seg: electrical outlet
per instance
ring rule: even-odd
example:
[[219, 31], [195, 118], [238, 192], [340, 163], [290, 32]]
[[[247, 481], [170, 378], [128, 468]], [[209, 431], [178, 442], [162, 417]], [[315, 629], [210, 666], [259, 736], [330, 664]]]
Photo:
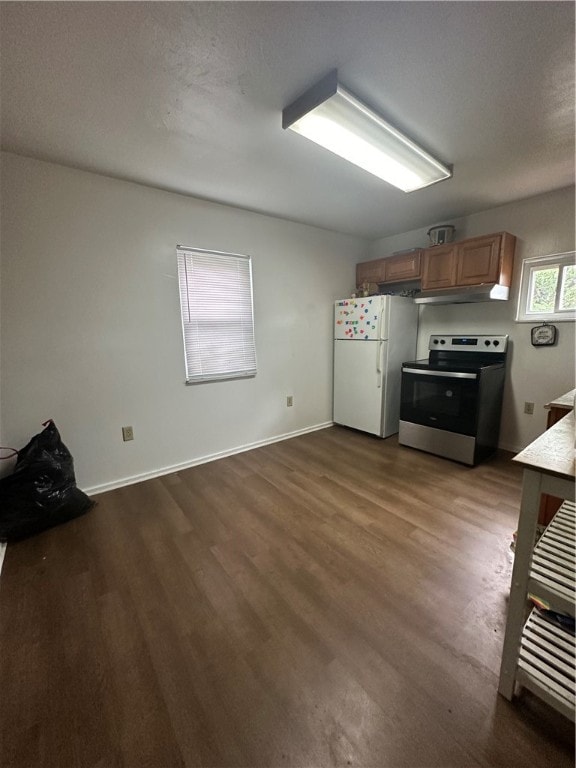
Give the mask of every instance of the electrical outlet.
[[529, 415], [533, 415], [534, 411], [534, 404], [535, 403], [526, 401], [524, 404], [524, 413]]
[[286, 401], [286, 403], [287, 407], [292, 407], [293, 405], [293, 396], [287, 396]]
[[123, 441], [130, 441], [134, 439], [133, 428], [132, 426], [124, 426], [126, 427], [122, 427], [122, 433]]

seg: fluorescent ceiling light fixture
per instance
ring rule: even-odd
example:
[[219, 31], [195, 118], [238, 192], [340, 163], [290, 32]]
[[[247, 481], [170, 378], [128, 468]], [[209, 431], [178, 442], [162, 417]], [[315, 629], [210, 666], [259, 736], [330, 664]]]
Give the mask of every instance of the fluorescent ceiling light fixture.
[[337, 83], [337, 70], [333, 71], [283, 110], [283, 129], [289, 128], [407, 193], [433, 184], [452, 176], [451, 168], [438, 161], [374, 112]]

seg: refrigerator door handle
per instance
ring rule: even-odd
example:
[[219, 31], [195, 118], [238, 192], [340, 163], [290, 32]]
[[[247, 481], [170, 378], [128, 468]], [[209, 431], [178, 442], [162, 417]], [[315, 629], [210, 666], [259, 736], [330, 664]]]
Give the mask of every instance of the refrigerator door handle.
[[377, 387], [381, 389], [382, 383], [382, 353], [383, 341], [379, 340], [377, 347], [377, 352], [376, 371], [378, 376], [377, 379]]
[[383, 335], [384, 313], [384, 308], [381, 304], [380, 309], [378, 327], [378, 339], [381, 340]]

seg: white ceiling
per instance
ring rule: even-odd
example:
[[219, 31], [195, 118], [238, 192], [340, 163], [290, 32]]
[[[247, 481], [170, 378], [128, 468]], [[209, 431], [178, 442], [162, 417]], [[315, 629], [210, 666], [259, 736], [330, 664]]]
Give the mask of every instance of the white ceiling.
[[[251, 2], [1, 3], [1, 121], [2, 149], [373, 239], [439, 222], [574, 184], [574, 3], [568, 2], [276, 2]], [[454, 165], [454, 178], [406, 195], [280, 126], [282, 108], [333, 68], [338, 69], [341, 83], [442, 160]]]

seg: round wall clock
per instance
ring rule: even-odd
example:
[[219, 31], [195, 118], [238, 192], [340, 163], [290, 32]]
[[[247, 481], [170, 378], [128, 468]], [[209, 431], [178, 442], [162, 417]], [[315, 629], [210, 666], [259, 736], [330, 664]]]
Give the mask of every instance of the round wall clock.
[[557, 336], [557, 327], [546, 323], [532, 328], [531, 331], [531, 342], [533, 346], [550, 346], [555, 344]]

